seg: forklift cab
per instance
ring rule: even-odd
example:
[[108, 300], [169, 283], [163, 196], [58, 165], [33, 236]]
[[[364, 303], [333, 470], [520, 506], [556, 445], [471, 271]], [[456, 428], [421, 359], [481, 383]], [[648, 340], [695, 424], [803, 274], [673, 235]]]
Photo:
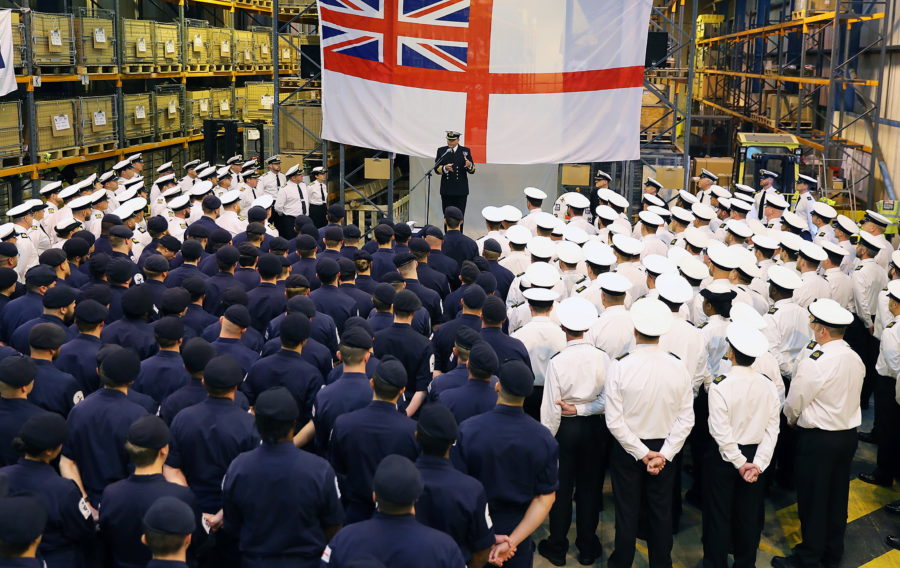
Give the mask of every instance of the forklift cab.
[[735, 166], [735, 171], [732, 178], [740, 183], [756, 188], [760, 187], [760, 170], [768, 170], [779, 174], [775, 185], [784, 196], [789, 200], [794, 191], [801, 151], [799, 143], [794, 135], [759, 133], [737, 133], [737, 156], [734, 162]]

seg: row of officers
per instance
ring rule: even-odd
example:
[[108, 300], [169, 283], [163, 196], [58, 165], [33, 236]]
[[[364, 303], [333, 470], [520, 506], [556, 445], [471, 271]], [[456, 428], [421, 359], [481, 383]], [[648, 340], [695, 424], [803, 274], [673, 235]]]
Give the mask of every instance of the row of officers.
[[[190, 225], [182, 241], [158, 230], [155, 244], [133, 262], [133, 229], [110, 218], [104, 236], [111, 253], [96, 252], [103, 239], [80, 234], [41, 254], [40, 264], [26, 272], [25, 294], [6, 303], [0, 315], [5, 340], [26, 357], [9, 354], [9, 365], [21, 364], [20, 400], [64, 381], [39, 381], [40, 360], [59, 370], [62, 360], [78, 361], [77, 388], [49, 396], [69, 419], [58, 470], [80, 488], [86, 510], [102, 524], [106, 490], [129, 473], [126, 438], [138, 413], [110, 423], [119, 408], [160, 414], [177, 441], [178, 419], [188, 410], [224, 397], [253, 436], [233, 454], [208, 425], [221, 424], [210, 407], [183, 425], [184, 431], [209, 436], [179, 452], [176, 440], [161, 463], [163, 476], [193, 491], [212, 537], [199, 555], [219, 566], [241, 556], [245, 565], [272, 565], [282, 555], [287, 565], [316, 565], [318, 555], [244, 543], [245, 534], [286, 538], [259, 519], [229, 531], [224, 488], [236, 456], [257, 447], [263, 426], [240, 408], [253, 407], [270, 386], [285, 386], [299, 413], [280, 438], [325, 457], [337, 482], [344, 524], [356, 525], [373, 516], [372, 482], [382, 459], [396, 453], [418, 461], [426, 450], [416, 429], [428, 408], [446, 408], [459, 432], [443, 436], [445, 467], [482, 484], [487, 508], [469, 502], [465, 518], [485, 518], [494, 542], [481, 533], [480, 546], [454, 537], [464, 561], [530, 565], [533, 545], [528, 537], [550, 514], [551, 536], [539, 546], [542, 555], [563, 563], [575, 495], [578, 560], [591, 564], [602, 554], [596, 534], [603, 471], [609, 468], [617, 504], [615, 566], [631, 565], [640, 511], [651, 511], [650, 554], [659, 563], [671, 562], [671, 525], [680, 451], [689, 435], [695, 465], [714, 455], [746, 484], [758, 483], [768, 465], [765, 452], [749, 457], [741, 446], [760, 446], [771, 433], [766, 394], [730, 427], [743, 458], [727, 458], [714, 431], [712, 393], [743, 366], [758, 372], [776, 392], [776, 418], [785, 399], [782, 426], [775, 431], [778, 472], [797, 480], [805, 542], [785, 564], [830, 563], [842, 553], [848, 470], [843, 479], [843, 514], [840, 507], [841, 475], [855, 449], [861, 389], [854, 389], [858, 358], [849, 347], [826, 359], [828, 348], [846, 347], [859, 314], [885, 299], [882, 334], [893, 327], [891, 286], [865, 307], [854, 315], [836, 299], [801, 301], [805, 273], [827, 271], [829, 262], [852, 281], [878, 262], [881, 242], [867, 227], [886, 220], [869, 211], [853, 250], [859, 260], [848, 276], [840, 267], [847, 250], [838, 243], [813, 244], [785, 228], [746, 230], [750, 223], [719, 216], [716, 229], [700, 204], [674, 203], [665, 215], [646, 202], [633, 227], [611, 198], [597, 206], [595, 223], [586, 222], [587, 199], [575, 193], [566, 198], [566, 222], [538, 211], [545, 195], [526, 189], [528, 215], [513, 214], [511, 205], [482, 211], [488, 234], [477, 242], [462, 234], [462, 213], [450, 206], [443, 229], [426, 227], [413, 239], [408, 225], [378, 224], [371, 242], [358, 248], [359, 234], [335, 218], [319, 231], [300, 214], [300, 235], [284, 245], [250, 230], [210, 247], [216, 195], [205, 195], [202, 217]], [[829, 399], [829, 388], [801, 381], [806, 359], [840, 373], [840, 401]], [[0, 252], [11, 264], [0, 272], [6, 298], [16, 295], [17, 241], [5, 241]], [[275, 482], [249, 484], [266, 517], [283, 493], [260, 493]], [[835, 468], [790, 470], [801, 448]], [[198, 371], [187, 347], [207, 347], [187, 331], [209, 339], [212, 356]], [[728, 494], [711, 480], [696, 489], [701, 502]], [[708, 505], [711, 530], [728, 526], [737, 517], [714, 517], [721, 507]], [[341, 565], [340, 532], [321, 560]], [[661, 507], [641, 489], [654, 483], [667, 496]], [[818, 492], [801, 499], [800, 492], [823, 487], [839, 496], [831, 502]], [[666, 384], [655, 366], [679, 369]], [[89, 278], [76, 293], [71, 278], [79, 273]], [[115, 440], [96, 440], [96, 431], [119, 432]], [[803, 430], [843, 433], [809, 439]], [[231, 392], [232, 397], [214, 395], [208, 382]], [[442, 504], [438, 518], [460, 522]], [[617, 482], [617, 448], [626, 457]], [[630, 380], [615, 390], [616, 369]], [[632, 378], [643, 376], [643, 387], [629, 392]], [[734, 530], [752, 542], [754, 527]], [[813, 367], [816, 380], [828, 379], [826, 369]], [[677, 344], [654, 350], [667, 336]], [[584, 452], [599, 443], [609, 451]], [[841, 219], [834, 216], [837, 243]]]

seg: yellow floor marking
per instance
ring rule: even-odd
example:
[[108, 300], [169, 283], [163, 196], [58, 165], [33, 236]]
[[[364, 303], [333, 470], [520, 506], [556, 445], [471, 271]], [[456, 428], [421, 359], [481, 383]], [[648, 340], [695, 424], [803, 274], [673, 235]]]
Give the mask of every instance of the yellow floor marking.
[[890, 550], [890, 551], [880, 556], [861, 566], [860, 568], [900, 568], [900, 550]]
[[900, 498], [900, 492], [889, 488], [880, 487], [872, 484], [866, 483], [858, 479], [855, 479], [850, 482], [850, 490], [848, 502], [848, 523], [875, 511], [889, 503]]
[[800, 523], [798, 515], [798, 511], [797, 504], [793, 504], [789, 506], [776, 511], [776, 516], [782, 528], [783, 534], [790, 550], [801, 542]]

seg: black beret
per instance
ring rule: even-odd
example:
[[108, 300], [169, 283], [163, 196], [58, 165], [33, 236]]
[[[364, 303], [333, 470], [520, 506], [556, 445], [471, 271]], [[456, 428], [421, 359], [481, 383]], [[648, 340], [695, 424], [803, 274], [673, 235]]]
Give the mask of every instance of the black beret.
[[26, 285], [31, 286], [49, 286], [56, 281], [56, 273], [54, 269], [48, 266], [39, 264], [27, 270], [25, 274]]
[[374, 335], [370, 326], [368, 322], [365, 318], [358, 316], [352, 316], [345, 320], [344, 325], [344, 331], [352, 327], [361, 327], [367, 332], [371, 335]]
[[356, 225], [350, 224], [343, 227], [343, 235], [345, 239], [357, 239], [361, 238], [361, 231]]
[[316, 272], [320, 279], [327, 281], [331, 281], [340, 271], [339, 264], [334, 259], [328, 258], [320, 258], [316, 264]]
[[423, 234], [424, 236], [437, 238], [442, 240], [444, 239], [444, 235], [443, 231], [439, 228], [433, 225], [430, 225], [424, 228]]
[[373, 231], [374, 236], [383, 240], [389, 239], [390, 237], [394, 235], [394, 230], [392, 226], [383, 224], [375, 227]]
[[471, 350], [476, 343], [481, 339], [480, 333], [474, 329], [468, 326], [460, 326], [460, 327], [455, 336], [455, 345], [456, 345], [463, 349]]
[[54, 412], [44, 412], [31, 416], [19, 429], [18, 435], [30, 449], [42, 451], [58, 448], [65, 440], [67, 430], [65, 418]]
[[429, 404], [420, 412], [417, 427], [418, 431], [426, 435], [431, 438], [450, 441], [458, 439], [458, 425], [452, 412], [446, 407], [440, 404]]
[[153, 300], [149, 290], [141, 286], [126, 289], [121, 298], [121, 305], [124, 315], [134, 317], [140, 317], [149, 313], [153, 308]]
[[249, 303], [249, 299], [246, 291], [243, 286], [234, 286], [225, 289], [222, 293], [221, 302], [223, 308], [238, 304], [246, 307]]
[[473, 262], [467, 260], [462, 263], [460, 270], [460, 275], [466, 280], [471, 282], [476, 280], [480, 274], [480, 270], [478, 268]]
[[204, 370], [208, 363], [216, 354], [215, 350], [209, 342], [199, 337], [193, 337], [184, 344], [181, 355], [186, 369], [190, 374], [194, 374]]
[[[90, 324], [97, 324], [105, 320], [108, 316], [108, 309], [102, 304], [96, 300], [92, 299], [83, 299], [76, 305], [75, 312], [75, 319]], [[85, 291], [86, 295], [89, 291]], [[101, 287], [107, 289], [106, 287]]]
[[132, 423], [127, 433], [127, 441], [136, 447], [158, 450], [169, 444], [170, 440], [170, 432], [168, 427], [162, 419], [155, 415], [146, 415], [139, 418]]
[[11, 242], [5, 241], [0, 243], [0, 255], [11, 258], [18, 256], [18, 249], [16, 245]]
[[155, 233], [160, 233], [166, 231], [168, 227], [168, 221], [163, 217], [158, 215], [148, 219], [146, 223], [148, 231]]
[[[262, 227], [262, 222], [267, 218], [268, 214], [266, 209], [262, 207], [257, 205], [258, 206], [253, 206], [247, 211], [247, 215], [248, 219], [251, 223], [259, 223]], [[265, 228], [263, 225], [263, 232], [258, 234], [261, 234], [265, 232]]]
[[325, 228], [324, 235], [324, 239], [334, 241], [341, 241], [344, 239], [344, 235], [342, 227], [333, 225]]
[[0, 290], [4, 290], [12, 286], [17, 282], [18, 276], [14, 269], [5, 267], [1, 267], [0, 270]]
[[90, 231], [82, 229], [72, 234], [70, 240], [75, 239], [80, 239], [86, 242], [91, 246], [93, 246], [96, 240], [96, 237]]
[[22, 387], [28, 385], [34, 380], [36, 373], [36, 367], [34, 363], [30, 358], [20, 355], [11, 355], [0, 360], [0, 381], [12, 387]]
[[129, 348], [119, 348], [104, 357], [101, 364], [101, 369], [104, 375], [112, 382], [120, 385], [132, 382], [138, 375], [140, 371], [140, 359], [137, 353]]
[[407, 386], [408, 379], [406, 370], [398, 359], [390, 355], [386, 355], [379, 362], [373, 377], [383, 382], [396, 388], [401, 388]]
[[385, 283], [401, 283], [406, 281], [399, 272], [395, 271], [389, 271], [382, 276], [381, 280]]
[[483, 317], [494, 322], [500, 322], [506, 319], [507, 315], [506, 307], [504, 301], [500, 298], [496, 296], [489, 296], [486, 299], [482, 308]]
[[484, 250], [491, 251], [497, 253], [502, 252], [502, 248], [500, 244], [495, 238], [489, 238], [484, 241], [483, 246]]
[[[313, 229], [316, 235], [318, 235], [318, 230], [315, 226], [311, 218], [307, 215], [297, 215], [294, 222], [294, 226], [300, 229], [310, 225]], [[299, 232], [304, 232], [303, 230]]]
[[170, 267], [169, 262], [160, 254], [150, 254], [144, 262], [144, 268], [150, 271], [160, 273], [169, 271]]
[[411, 251], [419, 253], [427, 253], [431, 250], [430, 246], [425, 239], [419, 237], [415, 237], [410, 240], [409, 247]]
[[48, 322], [35, 325], [29, 330], [28, 339], [29, 346], [33, 349], [45, 350], [58, 349], [66, 340], [66, 331], [57, 324]]
[[372, 258], [371, 254], [365, 250], [357, 250], [354, 254], [354, 260], [365, 260], [371, 262]]
[[114, 225], [121, 225], [122, 221], [120, 217], [111, 213], [105, 213], [101, 220], [101, 223], [106, 223]]
[[500, 367], [499, 378], [502, 389], [507, 393], [513, 396], [522, 397], [526, 397], [531, 394], [533, 389], [534, 377], [531, 370], [525, 363], [520, 360], [508, 360]]
[[336, 260], [338, 261], [340, 275], [342, 279], [351, 279], [355, 276], [356, 272], [356, 267], [354, 262], [345, 257], [342, 256]]
[[202, 245], [199, 241], [193, 240], [187, 240], [182, 244], [181, 251], [182, 257], [189, 260], [195, 260], [201, 258], [204, 251]]
[[281, 257], [267, 252], [260, 257], [257, 265], [257, 269], [261, 277], [267, 279], [275, 278], [281, 274], [282, 268]]
[[424, 488], [422, 477], [415, 465], [407, 458], [397, 454], [391, 454], [384, 458], [378, 466], [373, 479], [372, 486], [378, 500], [400, 505], [412, 505], [418, 500]]
[[394, 299], [396, 295], [396, 292], [391, 284], [383, 282], [376, 285], [373, 291], [373, 296], [384, 304], [389, 305], [393, 304]]
[[393, 306], [395, 311], [408, 312], [414, 312], [423, 306], [422, 305], [421, 301], [417, 295], [411, 291], [405, 289], [397, 292], [394, 298]]
[[249, 328], [251, 321], [251, 317], [247, 308], [245, 305], [235, 304], [228, 307], [223, 314], [228, 321], [242, 328]]
[[371, 349], [373, 345], [373, 339], [371, 333], [360, 326], [353, 326], [355, 327], [345, 328], [345, 329], [340, 338], [340, 344], [348, 347], [364, 349]]
[[143, 518], [144, 531], [157, 533], [177, 535], [185, 535], [192, 534], [196, 527], [195, 514], [192, 508], [180, 499], [170, 496], [165, 496], [156, 500], [149, 508]]
[[296, 312], [304, 314], [309, 318], [315, 317], [316, 312], [316, 308], [312, 299], [308, 296], [304, 296], [295, 296], [287, 301], [286, 308], [287, 313], [292, 313]]
[[328, 215], [332, 220], [336, 220], [344, 218], [346, 214], [344, 207], [339, 204], [334, 204], [329, 206], [327, 210]]
[[471, 309], [481, 309], [485, 302], [487, 296], [484, 290], [477, 284], [472, 284], [467, 287], [463, 293], [463, 301], [466, 306]]
[[214, 388], [225, 389], [237, 386], [242, 382], [244, 374], [238, 361], [230, 355], [225, 354], [215, 357], [208, 361], [204, 369], [204, 382], [209, 386]]
[[448, 206], [444, 211], [444, 215], [445, 219], [451, 219], [460, 220], [460, 221], [464, 219], [464, 215], [460, 209], [454, 206]]
[[291, 274], [285, 281], [285, 287], [289, 289], [292, 288], [309, 288], [309, 281], [304, 275], [300, 274]]
[[153, 326], [155, 335], [163, 339], [176, 340], [182, 338], [184, 334], [184, 325], [180, 318], [173, 316], [166, 316], [153, 323]]
[[47, 520], [47, 512], [45, 507], [38, 498], [30, 495], [21, 495], [0, 498], [0, 533], [4, 542], [15, 547], [25, 546], [33, 542], [43, 533]]
[[91, 244], [80, 238], [70, 238], [63, 244], [62, 248], [67, 256], [78, 257], [86, 256], [89, 252]]
[[132, 238], [134, 233], [131, 229], [124, 225], [116, 225], [109, 229], [110, 236], [119, 237], [119, 238], [128, 239]]
[[182, 287], [186, 289], [191, 294], [195, 296], [205, 295], [207, 291], [207, 286], [206, 279], [197, 275], [186, 278], [182, 283]]
[[259, 257], [260, 253], [259, 249], [254, 245], [248, 242], [244, 242], [237, 246], [240, 257], [241, 256]]
[[39, 255], [39, 263], [45, 265], [52, 267], [57, 267], [67, 260], [67, 255], [62, 249], [56, 248], [50, 248]]
[[269, 250], [274, 252], [275, 251], [287, 251], [289, 247], [288, 241], [282, 237], [275, 237], [270, 240], [269, 245]]
[[125, 258], [120, 257], [109, 260], [106, 266], [106, 273], [110, 282], [119, 284], [127, 282], [134, 276], [136, 268], [133, 262]]
[[219, 228], [215, 228], [210, 231], [209, 239], [211, 243], [225, 244], [231, 242], [231, 234], [227, 230]]
[[303, 314], [294, 312], [286, 315], [283, 319], [280, 326], [280, 336], [292, 343], [298, 344], [308, 339], [310, 335], [310, 330], [311, 326], [309, 318]]
[[229, 265], [233, 265], [239, 261], [240, 254], [237, 248], [231, 245], [226, 245], [217, 250], [215, 254], [217, 261]]
[[166, 314], [180, 314], [191, 304], [191, 295], [184, 287], [174, 287], [165, 290], [161, 296], [159, 305], [160, 311]]
[[293, 395], [284, 387], [275, 387], [266, 390], [257, 397], [254, 407], [254, 412], [257, 417], [283, 422], [294, 421], [299, 417], [299, 409]]
[[475, 343], [470, 352], [469, 359], [469, 366], [473, 367], [495, 375], [499, 367], [499, 360], [495, 351], [486, 341], [480, 341]]
[[165, 235], [159, 238], [159, 245], [170, 251], [176, 252], [180, 251], [182, 247], [182, 243], [175, 237], [171, 235]]
[[298, 250], [310, 250], [315, 249], [317, 245], [315, 239], [309, 235], [304, 234], [297, 237], [296, 241], [296, 245]]
[[246, 230], [247, 234], [262, 235], [266, 233], [266, 228], [262, 223], [254, 221], [249, 223]]
[[192, 223], [186, 231], [186, 235], [192, 237], [199, 239], [209, 237], [209, 229], [205, 225], [198, 223]]
[[393, 263], [395, 267], [399, 268], [408, 264], [416, 260], [415, 256], [411, 253], [401, 253], [395, 255], [393, 259]]
[[397, 223], [393, 225], [394, 234], [402, 240], [407, 239], [412, 235], [412, 229], [408, 224], [404, 223]]
[[66, 285], [59, 284], [48, 289], [42, 297], [42, 301], [43, 307], [50, 309], [58, 309], [68, 306], [74, 302], [78, 296], [78, 292], [74, 289]]
[[489, 272], [490, 266], [486, 260], [481, 256], [477, 256], [472, 259], [472, 261], [479, 270], [483, 272]]
[[208, 195], [202, 199], [202, 208], [208, 210], [215, 210], [221, 208], [222, 204], [220, 199], [214, 195]]

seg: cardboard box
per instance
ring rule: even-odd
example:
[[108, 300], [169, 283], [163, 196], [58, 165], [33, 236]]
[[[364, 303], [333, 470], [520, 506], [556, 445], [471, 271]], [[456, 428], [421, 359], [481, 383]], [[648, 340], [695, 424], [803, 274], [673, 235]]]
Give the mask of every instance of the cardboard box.
[[562, 185], [569, 186], [587, 186], [591, 185], [591, 166], [582, 164], [564, 164], [562, 167]]
[[655, 169], [645, 165], [643, 168], [643, 182], [648, 177], [652, 177], [661, 183], [665, 189], [672, 189], [677, 190], [684, 189], [684, 168], [680, 166], [657, 166]]
[[719, 176], [726, 175], [731, 176], [733, 169], [733, 158], [727, 157], [721, 157], [719, 158], [695, 158], [693, 166], [693, 176], [698, 176], [703, 168]]
[[390, 179], [390, 160], [379, 158], [364, 158], [364, 177], [367, 179]]
[[[282, 105], [278, 107], [283, 114], [279, 120], [280, 127], [279, 138], [283, 150], [309, 151], [318, 147], [320, 143], [322, 124], [322, 106], [306, 105]], [[296, 123], [303, 124], [303, 129]], [[293, 120], [284, 114], [291, 116]]]

